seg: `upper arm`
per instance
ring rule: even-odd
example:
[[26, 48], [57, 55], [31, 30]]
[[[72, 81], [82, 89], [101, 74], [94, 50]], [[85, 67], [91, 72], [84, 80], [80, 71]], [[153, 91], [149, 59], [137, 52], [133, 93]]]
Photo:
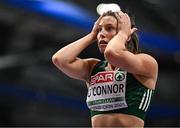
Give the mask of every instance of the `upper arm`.
[[106, 55], [106, 57], [111, 64], [117, 67], [119, 67], [125, 70], [134, 74], [140, 75], [143, 76], [150, 78], [156, 79], [158, 70], [158, 65], [155, 59], [149, 55], [145, 54], [134, 54], [128, 51], [121, 51], [123, 52], [115, 53], [110, 53]]
[[83, 80], [86, 80], [84, 81], [88, 80], [92, 69], [94, 66], [99, 60], [94, 58], [85, 59], [81, 59], [77, 57], [73, 62], [69, 63], [58, 63], [60, 64], [56, 63], [55, 65], [63, 72], [67, 75], [72, 78]]

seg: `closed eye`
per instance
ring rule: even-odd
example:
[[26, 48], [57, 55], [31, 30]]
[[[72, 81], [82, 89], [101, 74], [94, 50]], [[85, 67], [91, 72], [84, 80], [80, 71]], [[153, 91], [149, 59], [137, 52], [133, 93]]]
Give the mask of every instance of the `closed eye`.
[[115, 29], [113, 27], [109, 27], [108, 26], [107, 31], [111, 31]]
[[98, 29], [99, 32], [103, 30], [102, 29], [100, 26]]
[[110, 25], [107, 25], [106, 28], [106, 30], [110, 32], [114, 30], [116, 30], [114, 26]]

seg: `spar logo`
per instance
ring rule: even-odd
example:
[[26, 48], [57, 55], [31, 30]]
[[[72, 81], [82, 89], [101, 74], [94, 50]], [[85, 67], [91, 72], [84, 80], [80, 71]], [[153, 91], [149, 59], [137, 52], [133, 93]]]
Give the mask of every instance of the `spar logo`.
[[125, 78], [125, 74], [122, 72], [116, 72], [115, 76], [115, 80], [118, 81], [123, 81]]
[[112, 82], [113, 82], [114, 78], [114, 72], [100, 72], [95, 75], [91, 77], [91, 79], [90, 84], [93, 85], [99, 83]]

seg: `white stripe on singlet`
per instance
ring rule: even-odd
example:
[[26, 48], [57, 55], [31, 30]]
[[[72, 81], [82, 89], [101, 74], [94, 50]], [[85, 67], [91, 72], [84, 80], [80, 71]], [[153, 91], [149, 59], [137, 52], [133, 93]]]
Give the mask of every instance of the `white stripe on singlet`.
[[141, 101], [140, 106], [139, 104], [139, 109], [142, 109], [142, 106], [144, 102], [146, 96], [146, 92], [145, 92]]
[[149, 106], [151, 99], [152, 94], [152, 90], [150, 90], [150, 95], [147, 106], [146, 105], [145, 112], [146, 112]]
[[147, 104], [147, 102], [149, 98], [150, 93], [149, 92], [149, 88], [147, 91], [147, 96], [144, 104], [142, 110], [144, 110]]
[[146, 112], [149, 106], [151, 99], [152, 94], [152, 90], [148, 89], [144, 94], [140, 104], [139, 106], [139, 110], [140, 109]]

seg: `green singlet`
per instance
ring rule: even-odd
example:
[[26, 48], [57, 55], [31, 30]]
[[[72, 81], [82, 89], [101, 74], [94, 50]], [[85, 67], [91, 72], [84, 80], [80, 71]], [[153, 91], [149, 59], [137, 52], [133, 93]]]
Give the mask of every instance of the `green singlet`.
[[108, 71], [104, 70], [107, 65], [107, 61], [101, 61], [95, 66], [92, 72], [89, 85], [87, 97], [87, 105], [91, 111], [91, 117], [92, 117], [99, 114], [114, 113], [119, 113], [133, 115], [140, 118], [144, 120], [151, 101], [154, 91], [154, 90], [149, 89], [140, 83], [132, 74], [122, 70]]

